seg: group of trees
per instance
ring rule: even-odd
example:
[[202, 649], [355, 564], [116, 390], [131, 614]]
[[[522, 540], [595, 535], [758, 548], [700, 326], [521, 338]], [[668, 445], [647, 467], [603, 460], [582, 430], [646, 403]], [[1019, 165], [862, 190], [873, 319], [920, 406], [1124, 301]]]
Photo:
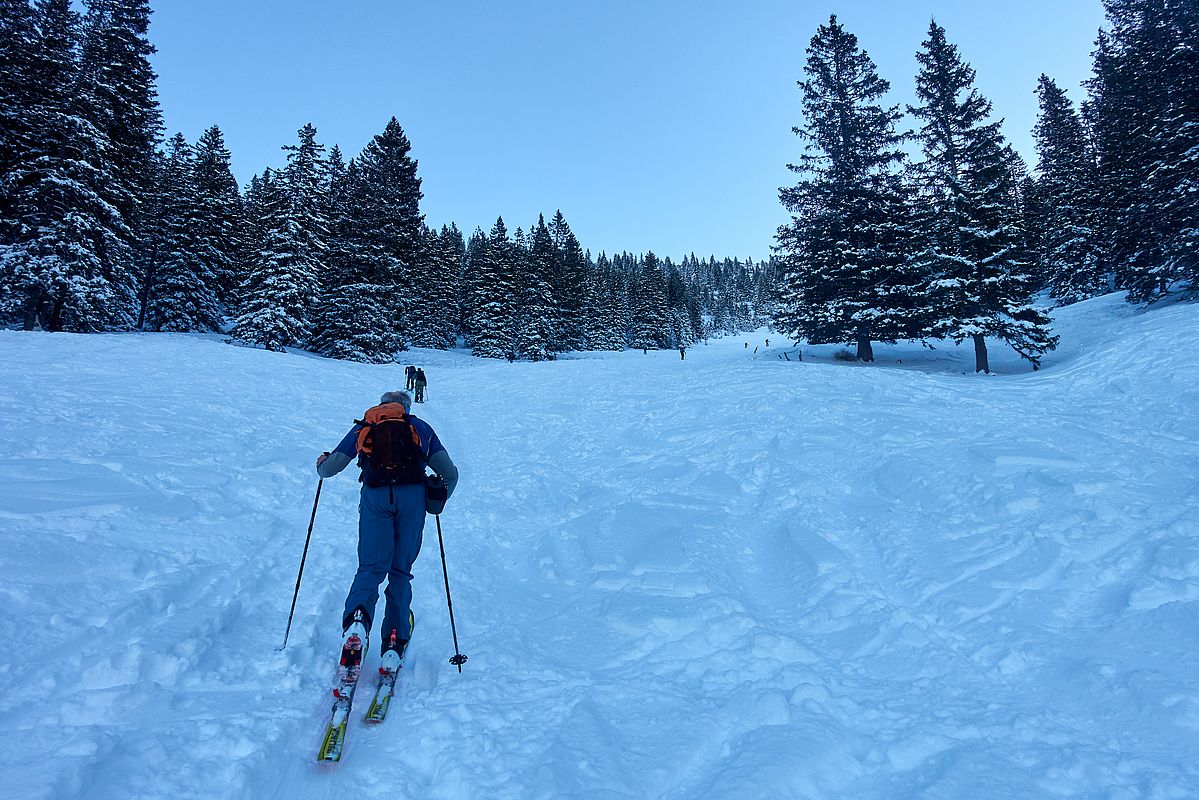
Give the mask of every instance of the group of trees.
[[235, 339], [272, 349], [303, 346], [332, 357], [378, 362], [411, 345], [449, 348], [463, 335], [477, 355], [537, 360], [580, 348], [678, 347], [707, 335], [761, 324], [768, 314], [774, 273], [771, 264], [689, 257], [677, 266], [650, 253], [591, 259], [560, 213], [510, 236], [501, 218], [489, 234], [477, 230], [467, 243], [454, 225], [431, 229], [420, 212], [421, 182], [408, 140], [396, 118], [348, 163], [336, 146], [326, 152], [311, 124], [301, 129], [283, 168], [255, 175], [243, 195], [231, 170], [231, 156], [219, 127], [211, 127], [193, 145], [180, 133], [164, 142], [152, 68], [148, 0], [84, 0], [81, 13], [67, 0], [0, 0], [0, 324], [65, 331], [230, 331]]
[[714, 332], [730, 332], [764, 322], [772, 297], [772, 266], [734, 260], [700, 262], [692, 254], [678, 267], [651, 254], [592, 259], [571, 230], [562, 212], [510, 234], [501, 217], [487, 234], [477, 229], [467, 242], [453, 223], [436, 230], [426, 225], [419, 208], [421, 183], [409, 141], [395, 118], [348, 164], [336, 146], [327, 154], [311, 124], [300, 130], [297, 145], [288, 146], [288, 166], [253, 177], [245, 198], [246, 277], [237, 293], [233, 337], [271, 349], [301, 345], [328, 356], [371, 362], [388, 361], [409, 345], [452, 348], [461, 335], [476, 356], [541, 361], [569, 350], [680, 347]]
[[677, 265], [650, 252], [636, 256], [625, 251], [611, 258], [603, 252], [594, 260], [584, 252], [559, 211], [547, 225], [543, 216], [525, 233], [520, 227], [510, 236], [501, 217], [487, 235], [477, 229], [465, 253], [464, 330], [476, 355], [543, 360], [559, 352], [582, 349], [609, 350], [685, 347], [712, 333], [726, 333], [757, 326], [765, 322], [773, 296], [773, 269], [768, 265], [733, 259], [700, 261], [693, 253]]
[[[881, 100], [891, 87], [853, 36], [833, 17], [812, 38], [803, 80], [804, 124], [795, 129], [807, 145], [794, 170], [804, 177], [794, 186], [780, 190], [780, 200], [792, 214], [792, 223], [779, 228], [776, 247], [783, 274], [775, 324], [789, 335], [815, 342], [856, 342], [860, 359], [872, 360], [872, 342], [942, 338], [974, 341], [977, 370], [988, 370], [985, 337], [1001, 338], [1036, 366], [1042, 353], [1056, 346], [1047, 317], [1032, 301], [1045, 288], [1061, 302], [1073, 302], [1116, 288], [1126, 289], [1131, 302], [1149, 302], [1177, 289], [1198, 286], [1199, 169], [1199, 5], [1177, 0], [1106, 0], [1112, 31], [1100, 33], [1090, 100], [1080, 114], [1051, 79], [1043, 75], [1037, 88], [1041, 111], [1034, 133], [1040, 163], [1034, 176], [1004, 138], [990, 104], [974, 86], [975, 73], [934, 20], [917, 56], [916, 103], [906, 109], [916, 123], [914, 131], [902, 130], [903, 112]], [[910, 160], [906, 144], [916, 140], [922, 157]]]

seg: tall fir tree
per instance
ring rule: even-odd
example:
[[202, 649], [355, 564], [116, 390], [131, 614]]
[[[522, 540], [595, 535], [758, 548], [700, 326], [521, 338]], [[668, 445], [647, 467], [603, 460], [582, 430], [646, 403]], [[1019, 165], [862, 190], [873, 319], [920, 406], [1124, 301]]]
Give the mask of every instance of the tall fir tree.
[[234, 338], [275, 351], [306, 344], [311, 330], [311, 314], [319, 289], [318, 281], [324, 269], [328, 232], [324, 146], [316, 142], [316, 129], [308, 123], [298, 133], [298, 144], [283, 147], [288, 154], [288, 165], [275, 180], [261, 186], [261, 217], [258, 223], [258, 244], [251, 260], [248, 278], [242, 288], [242, 309], [233, 329]]
[[32, 86], [38, 87], [25, 111], [31, 134], [5, 179], [5, 204], [12, 221], [0, 269], [4, 315], [18, 319], [23, 327], [84, 332], [130, 328], [135, 321], [136, 299], [130, 267], [132, 234], [119, 207], [129, 196], [113, 168], [113, 147], [105, 128], [96, 127], [98, 100], [93, 82], [80, 71], [76, 53], [81, 22], [68, 0], [41, 0], [36, 9], [37, 37], [27, 72]]
[[518, 288], [516, 272], [518, 255], [516, 246], [513, 242], [501, 217], [496, 222], [487, 238], [472, 254], [472, 268], [475, 272], [472, 281], [472, 351], [475, 356], [495, 358], [515, 357], [515, 337]]
[[956, 46], [947, 41], [944, 29], [933, 21], [917, 58], [921, 68], [917, 76], [917, 97], [922, 104], [908, 109], [924, 124], [918, 133], [925, 159], [921, 167], [925, 194], [924, 267], [932, 277], [933, 334], [959, 342], [971, 338], [975, 347], [976, 371], [990, 372], [985, 336], [1000, 337], [1037, 368], [1041, 354], [1055, 347], [1057, 339], [1049, 333], [1049, 319], [1030, 303], [1035, 288], [1026, 259], [1012, 158], [1000, 131], [1001, 121], [988, 122], [992, 106], [974, 87], [975, 70], [961, 60]]
[[325, 213], [329, 222], [328, 246], [321, 278], [322, 290], [313, 312], [310, 345], [315, 352], [331, 357], [368, 363], [387, 363], [403, 345], [394, 311], [394, 286], [400, 262], [377, 242], [363, 236], [357, 217], [359, 207], [354, 201], [367, 193], [362, 191], [359, 165], [353, 161], [346, 165], [337, 146], [330, 150], [326, 173]]
[[423, 216], [419, 207], [422, 194], [417, 161], [411, 157], [411, 144], [396, 118], [392, 116], [382, 132], [374, 137], [355, 160], [358, 176], [351, 188], [351, 207], [361, 239], [394, 260], [394, 271], [385, 279], [390, 290], [389, 305], [376, 311], [392, 320], [397, 334], [405, 347], [409, 337], [407, 327], [425, 327], [425, 286], [413, 280], [412, 272], [422, 257]]
[[462, 272], [463, 242], [461, 233], [455, 225], [443, 226], [439, 232], [431, 232], [429, 237], [428, 284], [423, 293], [427, 323], [428, 337], [424, 344], [438, 349], [450, 349], [456, 345], [458, 329], [460, 286]]
[[1106, 256], [1115, 268], [1117, 285], [1127, 289], [1130, 302], [1147, 303], [1167, 295], [1179, 281], [1194, 283], [1199, 274], [1199, 127], [1199, 8], [1189, 0], [1104, 0], [1111, 33], [1100, 33], [1086, 112], [1094, 137], [1099, 167]]
[[215, 288], [224, 313], [232, 307], [236, 286], [245, 278], [244, 249], [246, 219], [243, 201], [231, 165], [232, 155], [218, 126], [213, 125], [201, 135], [195, 146], [192, 167], [196, 207], [193, 215], [197, 255], [216, 282]]
[[156, 193], [160, 199], [156, 204], [157, 215], [144, 228], [147, 235], [153, 237], [156, 262], [152, 285], [148, 286], [145, 327], [153, 331], [202, 332], [217, 330], [221, 323], [221, 309], [217, 294], [219, 282], [214, 266], [201, 242], [201, 226], [197, 214], [200, 207], [194, 172], [194, 151], [180, 132], [169, 141], [167, 150], [160, 160]]
[[586, 337], [583, 313], [587, 275], [586, 260], [580, 243], [566, 221], [563, 213], [559, 208], [547, 226], [554, 249], [554, 261], [550, 287], [557, 318], [554, 327], [553, 349], [561, 352], [580, 349], [584, 346]]
[[[922, 334], [915, 296], [921, 283], [912, 268], [910, 232], [906, 229], [907, 211], [901, 173], [903, 135], [897, 131], [899, 108], [883, 106], [880, 101], [891, 85], [879, 76], [875, 64], [834, 16], [816, 32], [807, 51], [806, 80], [801, 81], [805, 124], [793, 130], [806, 142], [799, 164], [787, 166], [805, 177], [795, 187], [780, 189], [780, 198], [793, 220], [778, 230], [776, 251], [787, 266], [783, 301], [774, 325], [792, 337], [815, 342], [855, 341], [860, 360], [873, 361], [872, 341], [893, 341]], [[736, 308], [726, 304], [723, 325], [737, 327]]]
[[631, 285], [629, 298], [632, 332], [632, 347], [639, 349], [659, 349], [669, 346], [670, 330], [670, 319], [666, 301], [665, 280], [659, 259], [651, 250], [644, 254], [635, 280]]
[[[538, 221], [531, 229], [520, 287], [519, 306], [517, 314], [517, 325], [514, 335], [515, 352], [521, 358], [533, 361], [552, 359], [559, 340], [555, 338], [556, 328], [560, 321], [553, 291], [556, 262], [556, 248], [543, 216], [539, 215]], [[575, 313], [582, 310], [576, 306]]]
[[20, 234], [13, 194], [18, 190], [9, 179], [35, 149], [38, 138], [31, 112], [40, 105], [44, 89], [37, 84], [34, 68], [38, 43], [37, 16], [27, 0], [0, 0], [0, 247], [16, 242]]
[[1097, 199], [1095, 193], [1097, 177], [1093, 154], [1080, 116], [1062, 89], [1049, 76], [1041, 75], [1037, 91], [1041, 111], [1033, 131], [1039, 158], [1035, 188], [1036, 224], [1039, 232], [1036, 243], [1049, 284], [1055, 297], [1065, 303], [1076, 302], [1101, 293], [1108, 287], [1100, 256], [1099, 236], [1096, 226]]
[[[123, 265], [112, 259], [107, 268], [112, 274], [112, 282], [124, 281], [126, 274], [137, 275], [137, 262], [144, 254], [140, 245], [149, 240], [147, 227], [155, 223], [145, 209], [144, 199], [153, 193], [154, 165], [163, 127], [155, 82], [156, 77], [149, 59], [157, 51], [147, 39], [151, 12], [148, 0], [83, 0], [86, 11], [80, 55], [81, 75], [86, 85], [88, 102], [84, 114], [107, 143], [103, 158], [114, 179], [115, 190], [109, 200], [119, 213], [128, 231], [128, 255]], [[127, 292], [132, 297], [134, 290], [131, 284]]]

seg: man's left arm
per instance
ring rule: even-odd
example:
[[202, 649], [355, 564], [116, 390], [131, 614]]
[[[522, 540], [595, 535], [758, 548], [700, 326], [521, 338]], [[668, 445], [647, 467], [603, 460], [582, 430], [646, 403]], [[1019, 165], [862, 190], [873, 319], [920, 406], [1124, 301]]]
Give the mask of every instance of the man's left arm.
[[357, 454], [357, 436], [361, 426], [355, 425], [332, 452], [318, 457], [316, 467], [318, 474], [321, 478], [329, 478], [339, 473], [354, 460]]

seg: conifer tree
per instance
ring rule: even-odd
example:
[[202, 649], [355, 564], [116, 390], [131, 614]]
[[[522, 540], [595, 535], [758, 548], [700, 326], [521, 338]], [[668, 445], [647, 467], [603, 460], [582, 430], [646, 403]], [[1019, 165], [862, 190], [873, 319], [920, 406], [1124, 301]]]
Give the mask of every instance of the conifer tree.
[[305, 344], [311, 331], [311, 312], [319, 289], [318, 279], [324, 270], [328, 231], [325, 196], [326, 192], [324, 146], [316, 142], [316, 129], [309, 123], [299, 130], [299, 144], [283, 147], [288, 153], [288, 165], [276, 179], [261, 186], [261, 216], [258, 222], [259, 243], [251, 259], [248, 279], [242, 288], [243, 308], [233, 330], [234, 338], [280, 352], [287, 346]]
[[[106, 141], [103, 157], [106, 169], [111, 170], [116, 190], [109, 199], [118, 211], [129, 232], [130, 257], [141, 257], [139, 244], [147, 239], [145, 227], [154, 223], [144, 212], [142, 199], [154, 191], [153, 180], [157, 148], [162, 134], [162, 121], [155, 84], [156, 76], [148, 59], [157, 51], [147, 38], [151, 9], [148, 0], [83, 0], [86, 11], [80, 55], [81, 72], [89, 100], [84, 114]], [[134, 263], [128, 261], [123, 264], [111, 264], [110, 269], [123, 273], [135, 273]]]
[[581, 349], [585, 341], [585, 328], [583, 318], [583, 309], [587, 276], [586, 261], [581, 245], [559, 208], [548, 226], [554, 249], [554, 263], [551, 287], [553, 302], [558, 317], [554, 325], [553, 350], [562, 351]]
[[37, 134], [32, 124], [32, 111], [41, 104], [42, 88], [37, 85], [33, 68], [38, 41], [37, 20], [28, 0], [0, 0], [0, 247], [16, 242], [20, 236], [12, 194], [18, 189], [8, 179], [36, 148]]
[[194, 153], [180, 132], [171, 139], [158, 171], [158, 214], [152, 225], [145, 226], [148, 234], [154, 237], [157, 263], [152, 286], [148, 290], [148, 305], [145, 322], [149, 330], [183, 332], [216, 330], [222, 320], [217, 294], [218, 279], [210, 253], [203, 245], [201, 225], [197, 215], [200, 206], [194, 172]]
[[975, 71], [961, 60], [956, 47], [947, 41], [944, 30], [933, 21], [918, 58], [921, 68], [917, 78], [917, 96], [923, 105], [908, 109], [924, 123], [918, 134], [925, 158], [920, 171], [925, 182], [924, 206], [927, 210], [923, 260], [932, 282], [933, 334], [960, 342], [970, 338], [975, 345], [976, 371], [990, 372], [985, 336], [1000, 337], [1037, 368], [1041, 354], [1057, 345], [1048, 330], [1049, 319], [1029, 303], [1034, 287], [1025, 255], [1016, 196], [1016, 176], [998, 122], [988, 122], [992, 105], [973, 87]]
[[651, 250], [644, 255], [631, 292], [630, 308], [632, 331], [632, 346], [637, 349], [657, 349], [669, 346], [670, 319], [666, 303], [665, 282], [659, 259]]
[[1101, 182], [1106, 256], [1115, 269], [1117, 285], [1128, 289], [1130, 302], [1147, 303], [1166, 295], [1177, 281], [1194, 281], [1199, 267], [1199, 247], [1199, 127], [1195, 109], [1199, 107], [1199, 12], [1194, 3], [1180, 0], [1104, 0], [1112, 32], [1100, 35], [1095, 56], [1094, 76], [1089, 83], [1091, 98], [1086, 110], [1095, 141]]
[[[780, 200], [792, 215], [792, 223], [779, 228], [776, 249], [787, 268], [782, 304], [774, 325], [791, 336], [814, 342], [856, 341], [859, 359], [873, 361], [872, 341], [893, 341], [922, 333], [914, 307], [919, 281], [912, 273], [905, 197], [899, 167], [904, 158], [901, 145], [905, 137], [896, 130], [899, 108], [879, 104], [891, 85], [879, 76], [872, 60], [833, 15], [811, 40], [803, 82], [805, 126], [793, 129], [807, 143], [798, 164], [788, 167], [806, 177], [795, 186], [780, 190]], [[718, 323], [724, 327], [737, 327], [735, 308], [726, 299]]]
[[193, 216], [195, 240], [199, 258], [215, 281], [218, 299], [226, 310], [231, 307], [235, 288], [246, 276], [243, 258], [245, 235], [245, 212], [240, 192], [231, 167], [231, 155], [219, 126], [213, 125], [201, 135], [195, 146], [192, 168], [196, 205]]
[[524, 265], [519, 290], [519, 309], [517, 315], [517, 327], [514, 333], [516, 355], [534, 362], [553, 358], [555, 343], [555, 326], [559, 321], [558, 312], [553, 295], [553, 282], [555, 275], [555, 246], [543, 216], [539, 215], [538, 222], [531, 230], [523, 260]]
[[597, 350], [624, 350], [628, 345], [629, 316], [628, 289], [620, 273], [613, 266], [606, 253], [601, 252], [589, 274], [586, 286], [586, 347]]
[[443, 226], [439, 233], [431, 231], [428, 240], [428, 258], [427, 285], [423, 294], [428, 335], [421, 345], [446, 350], [455, 346], [458, 330], [460, 285], [462, 270], [462, 237], [456, 226]]
[[515, 357], [515, 336], [518, 286], [516, 280], [517, 250], [501, 217], [497, 220], [485, 242], [481, 242], [472, 256], [472, 267], [476, 272], [472, 285], [474, 292], [472, 300], [472, 351], [475, 356], [495, 358]]
[[1037, 91], [1041, 112], [1033, 132], [1039, 157], [1036, 199], [1039, 234], [1037, 244], [1053, 295], [1065, 303], [1077, 302], [1105, 291], [1106, 283], [1100, 260], [1096, 227], [1096, 200], [1094, 193], [1097, 177], [1093, 156], [1080, 116], [1064, 92], [1047, 76], [1041, 75]]
[[368, 363], [388, 363], [404, 345], [395, 316], [394, 287], [400, 262], [378, 242], [363, 236], [357, 216], [360, 211], [354, 200], [362, 196], [360, 168], [357, 162], [346, 164], [335, 146], [330, 152], [327, 173], [327, 192], [324, 205], [329, 222], [328, 247], [321, 279], [322, 290], [314, 311], [310, 344], [313, 350], [325, 356]]
[[24, 150], [13, 154], [16, 162], [6, 177], [5, 204], [13, 221], [1, 266], [5, 315], [20, 319], [23, 327], [84, 332], [130, 328], [135, 320], [136, 300], [130, 271], [132, 235], [119, 208], [128, 195], [111, 168], [108, 134], [93, 123], [98, 102], [92, 84], [80, 71], [75, 57], [80, 21], [67, 0], [42, 0], [37, 7], [37, 38], [28, 67], [31, 86], [38, 87], [25, 111], [31, 133]]

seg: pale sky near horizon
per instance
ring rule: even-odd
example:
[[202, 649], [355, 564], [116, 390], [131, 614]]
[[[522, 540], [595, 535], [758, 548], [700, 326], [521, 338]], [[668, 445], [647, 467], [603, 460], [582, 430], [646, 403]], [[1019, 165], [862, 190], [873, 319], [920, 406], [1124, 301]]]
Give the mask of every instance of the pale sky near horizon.
[[466, 235], [502, 216], [511, 231], [561, 209], [581, 242], [591, 253], [652, 250], [661, 256], [768, 257], [775, 229], [789, 218], [778, 202], [777, 188], [796, 181], [785, 165], [797, 159], [801, 144], [790, 129], [799, 123], [805, 49], [818, 26], [835, 12], [892, 84], [891, 103], [914, 103], [915, 55], [934, 16], [978, 73], [977, 86], [992, 102], [1014, 147], [1035, 167], [1031, 130], [1038, 112], [1034, 89], [1042, 71], [1057, 80], [1077, 105], [1085, 96], [1079, 84], [1090, 75], [1093, 44], [1104, 17], [1100, 0], [892, 0], [745, 0], [739, 3], [697, 0], [455, 1], [352, 0], [339, 4], [300, 0], [151, 0], [153, 59], [168, 135], [181, 130], [193, 143], [210, 124], [220, 125], [233, 155], [234, 172], [243, 186], [255, 172], [286, 163], [281, 147], [294, 142], [298, 128], [311, 121], [325, 145], [339, 144], [347, 158], [357, 154], [394, 114], [412, 142], [424, 193], [422, 208], [432, 226], [455, 221]]

